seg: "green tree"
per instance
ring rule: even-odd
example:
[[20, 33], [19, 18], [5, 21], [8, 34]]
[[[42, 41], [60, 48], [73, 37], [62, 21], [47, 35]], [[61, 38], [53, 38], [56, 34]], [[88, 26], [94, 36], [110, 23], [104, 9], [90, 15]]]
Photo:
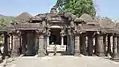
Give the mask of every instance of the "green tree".
[[57, 2], [55, 6], [57, 7], [59, 11], [71, 12], [73, 14], [79, 17], [83, 14], [85, 13], [91, 15], [93, 18], [96, 14], [96, 10], [94, 6], [93, 0], [57, 0]]
[[[0, 30], [4, 30], [7, 25], [11, 23], [10, 22], [15, 18], [11, 16], [3, 16], [5, 17], [0, 17]], [[0, 36], [0, 41], [2, 41], [3, 37], [4, 36]]]

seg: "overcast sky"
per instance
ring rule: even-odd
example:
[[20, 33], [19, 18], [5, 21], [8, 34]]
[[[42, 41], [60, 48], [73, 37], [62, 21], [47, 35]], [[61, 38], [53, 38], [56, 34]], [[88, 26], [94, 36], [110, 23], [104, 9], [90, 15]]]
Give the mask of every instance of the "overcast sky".
[[[23, 12], [28, 12], [33, 15], [37, 15], [35, 14], [49, 12], [51, 7], [56, 3], [56, 0], [0, 0], [0, 14], [12, 16], [15, 16]], [[95, 4], [97, 11], [97, 15], [104, 16], [106, 16], [114, 20], [119, 20], [119, 0], [95, 0]]]

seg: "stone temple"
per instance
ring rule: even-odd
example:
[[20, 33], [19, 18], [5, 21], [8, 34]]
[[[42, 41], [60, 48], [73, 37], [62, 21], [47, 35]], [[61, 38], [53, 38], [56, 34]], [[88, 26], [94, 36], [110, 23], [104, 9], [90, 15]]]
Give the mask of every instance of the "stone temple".
[[95, 19], [91, 17], [91, 16], [87, 14], [83, 14], [81, 17], [77, 17], [74, 15], [70, 13], [66, 12], [57, 12], [56, 8], [54, 6], [49, 13], [45, 13], [36, 15], [37, 16], [32, 16], [29, 14], [25, 12], [16, 17], [14, 21], [12, 21], [12, 23], [5, 28], [0, 30], [2, 35], [3, 33], [4, 35], [4, 56], [6, 56], [10, 55], [10, 57], [17, 57], [21, 55], [28, 56], [33, 56], [37, 55], [40, 57], [46, 56], [52, 53], [55, 55], [58, 53], [62, 55], [69, 55], [80, 56], [80, 54], [82, 54], [88, 56], [97, 56], [104, 57], [109, 55], [113, 59], [118, 60], [119, 58], [119, 23], [115, 23], [110, 20], [111, 19], [105, 18], [100, 18], [102, 19], [95, 18]]

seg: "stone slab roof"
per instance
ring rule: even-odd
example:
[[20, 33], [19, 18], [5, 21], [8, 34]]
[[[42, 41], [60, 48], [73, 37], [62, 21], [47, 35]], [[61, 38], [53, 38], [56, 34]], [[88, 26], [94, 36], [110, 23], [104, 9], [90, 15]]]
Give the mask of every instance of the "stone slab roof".
[[25, 21], [29, 21], [32, 16], [33, 15], [28, 14], [30, 13], [24, 12], [22, 13], [15, 18], [15, 20], [19, 21], [23, 21], [21, 22]]

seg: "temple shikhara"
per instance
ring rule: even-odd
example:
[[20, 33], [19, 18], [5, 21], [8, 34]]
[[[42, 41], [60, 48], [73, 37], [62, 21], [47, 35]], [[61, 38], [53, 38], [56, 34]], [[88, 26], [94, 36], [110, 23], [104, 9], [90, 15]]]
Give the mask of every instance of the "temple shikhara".
[[21, 55], [26, 56], [33, 56], [38, 55], [38, 57], [42, 57], [47, 56], [50, 54], [56, 55], [59, 54], [63, 56], [64, 55], [70, 55], [79, 56], [82, 54], [86, 56], [101, 56], [99, 57], [111, 56], [112, 59], [119, 59], [119, 23], [115, 23], [111, 20], [107, 18], [97, 19], [98, 18], [93, 18], [89, 15], [88, 14], [84, 14], [80, 17], [76, 17], [76, 16], [70, 13], [66, 12], [57, 12], [56, 8], [54, 6], [49, 13], [45, 13], [36, 15], [37, 16], [32, 16], [29, 14], [25, 12], [16, 17], [15, 20], [11, 21], [13, 22], [5, 28], [3, 29], [1, 29], [1, 34], [4, 34], [4, 56], [6, 56], [10, 55], [10, 57], [17, 57]]

